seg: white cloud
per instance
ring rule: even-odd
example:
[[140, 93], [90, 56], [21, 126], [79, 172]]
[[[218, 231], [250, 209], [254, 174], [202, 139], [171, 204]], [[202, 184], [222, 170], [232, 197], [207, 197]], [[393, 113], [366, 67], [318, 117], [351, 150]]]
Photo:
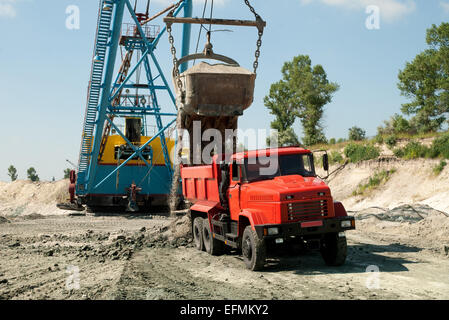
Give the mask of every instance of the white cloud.
[[441, 1], [440, 4], [440, 5], [446, 13], [449, 13], [449, 3]]
[[391, 22], [411, 13], [416, 10], [416, 5], [414, 0], [300, 0], [301, 4], [306, 5], [318, 1], [325, 4], [330, 6], [341, 7], [351, 10], [365, 10], [366, 7], [372, 5], [378, 6], [380, 9], [381, 15], [386, 21]]
[[16, 11], [14, 5], [16, 2], [16, 0], [0, 0], [0, 19], [1, 17], [14, 18], [16, 15]]

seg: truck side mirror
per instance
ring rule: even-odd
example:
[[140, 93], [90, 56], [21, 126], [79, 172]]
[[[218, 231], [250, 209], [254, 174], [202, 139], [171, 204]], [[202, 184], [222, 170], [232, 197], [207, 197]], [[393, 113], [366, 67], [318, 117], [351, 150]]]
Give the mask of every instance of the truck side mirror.
[[329, 161], [328, 154], [324, 154], [323, 157], [323, 169], [326, 171], [330, 170], [329, 169]]

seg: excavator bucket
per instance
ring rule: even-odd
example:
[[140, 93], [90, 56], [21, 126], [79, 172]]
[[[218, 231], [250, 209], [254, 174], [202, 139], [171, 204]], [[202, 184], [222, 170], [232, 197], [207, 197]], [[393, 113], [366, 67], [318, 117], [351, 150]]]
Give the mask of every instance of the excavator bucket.
[[256, 74], [249, 71], [237, 65], [223, 64], [210, 64], [205, 62], [201, 62], [179, 75], [182, 82], [183, 92], [175, 85], [179, 105], [186, 114], [207, 117], [226, 117], [239, 116], [243, 115], [243, 111], [250, 107], [253, 102]]

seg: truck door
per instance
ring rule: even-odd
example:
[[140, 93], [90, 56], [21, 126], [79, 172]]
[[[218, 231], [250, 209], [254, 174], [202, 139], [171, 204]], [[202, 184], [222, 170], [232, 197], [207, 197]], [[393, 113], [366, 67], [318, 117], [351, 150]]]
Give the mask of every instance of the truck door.
[[240, 206], [241, 180], [241, 166], [237, 162], [233, 162], [231, 166], [231, 178], [232, 176], [231, 182], [229, 188], [228, 196], [229, 200], [229, 206], [231, 218], [233, 220], [238, 220], [238, 215], [241, 210]]

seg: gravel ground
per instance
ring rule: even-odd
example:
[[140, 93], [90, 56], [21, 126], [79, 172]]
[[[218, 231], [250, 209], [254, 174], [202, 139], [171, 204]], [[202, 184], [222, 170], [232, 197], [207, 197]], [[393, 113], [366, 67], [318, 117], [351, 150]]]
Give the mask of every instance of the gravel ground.
[[[358, 230], [347, 233], [349, 247], [347, 263], [343, 266], [335, 268], [325, 266], [318, 252], [305, 252], [300, 255], [284, 255], [269, 259], [265, 271], [253, 272], [246, 270], [240, 256], [235, 251], [219, 257], [214, 257], [194, 249], [191, 243], [188, 227], [188, 217], [175, 219], [158, 216], [121, 215], [117, 216], [46, 216], [8, 217], [0, 220], [0, 299], [253, 299], [449, 299], [449, 264], [448, 249], [449, 243], [437, 243], [423, 239], [417, 241], [414, 233], [397, 235], [398, 223], [412, 226], [427, 221], [385, 221], [365, 212], [358, 218]], [[380, 210], [380, 218], [385, 217], [385, 210]]]

